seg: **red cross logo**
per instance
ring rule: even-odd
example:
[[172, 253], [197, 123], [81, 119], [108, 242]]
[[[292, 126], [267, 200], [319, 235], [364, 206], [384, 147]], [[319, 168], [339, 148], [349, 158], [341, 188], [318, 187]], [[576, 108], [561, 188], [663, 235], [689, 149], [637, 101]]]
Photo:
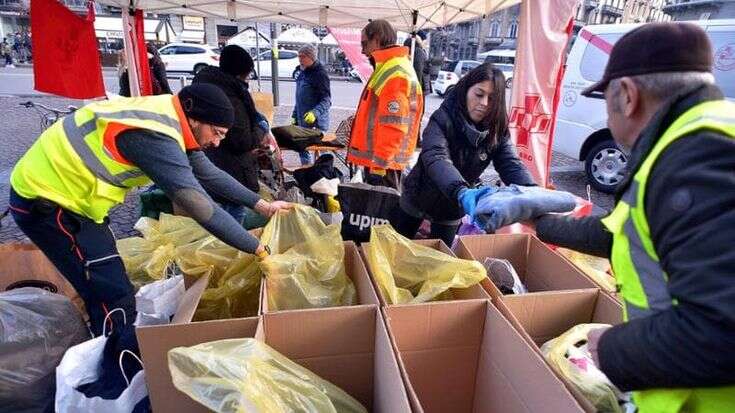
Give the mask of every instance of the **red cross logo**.
[[512, 107], [509, 122], [509, 128], [517, 128], [517, 145], [528, 148], [529, 144], [530, 135], [537, 133], [546, 133], [549, 129], [551, 122], [551, 115], [541, 111], [541, 101], [539, 95], [524, 95], [524, 107]]

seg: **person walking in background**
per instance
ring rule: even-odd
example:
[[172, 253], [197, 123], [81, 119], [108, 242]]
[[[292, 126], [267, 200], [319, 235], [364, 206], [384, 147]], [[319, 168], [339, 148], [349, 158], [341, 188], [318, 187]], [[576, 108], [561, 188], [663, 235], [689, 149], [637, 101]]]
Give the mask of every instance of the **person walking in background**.
[[[426, 36], [423, 31], [419, 31], [415, 38], [415, 48], [412, 63], [417, 77], [422, 88], [424, 100], [425, 100], [425, 96], [431, 93], [430, 70], [430, 63], [428, 60], [428, 55], [425, 48], [425, 42]], [[411, 48], [412, 38], [408, 37], [404, 42], [404, 46]]]
[[[153, 43], [148, 43], [146, 47], [149, 63], [149, 68], [151, 73], [152, 91], [152, 95], [173, 94], [167, 79], [166, 68], [157, 49]], [[124, 53], [122, 51], [120, 55], [121, 62], [121, 66], [119, 82], [120, 90], [119, 95], [129, 97], [131, 96], [127, 66]]]
[[491, 163], [505, 185], [535, 186], [534, 179], [518, 157], [509, 136], [505, 97], [505, 80], [502, 72], [486, 62], [472, 70], [462, 78], [437, 111], [433, 113], [423, 133], [423, 146], [417, 163], [405, 179], [399, 205], [390, 220], [398, 232], [409, 238], [414, 238], [423, 220], [428, 219], [431, 223], [431, 237], [442, 239], [447, 245], [451, 246], [463, 215], [472, 213], [479, 196], [484, 193], [485, 189], [474, 189], [480, 182], [480, 177]]
[[361, 34], [362, 51], [370, 60], [375, 69], [367, 83], [360, 99], [351, 131], [347, 160], [351, 164], [365, 167], [366, 183], [387, 186], [399, 189], [401, 172], [408, 166], [416, 146], [423, 110], [423, 93], [414, 69], [408, 58], [409, 48], [396, 45], [397, 37], [396, 31], [387, 20], [374, 20], [364, 27]]
[[[305, 45], [298, 51], [298, 55], [301, 71], [296, 80], [296, 101], [292, 115], [292, 123], [302, 127], [315, 128], [325, 132], [329, 129], [329, 112], [331, 105], [331, 95], [330, 80], [325, 67], [318, 61], [316, 48], [311, 45]], [[307, 165], [311, 163], [311, 154], [307, 151], [299, 153], [302, 165]]]
[[2, 43], [0, 50], [2, 53], [4, 57], [5, 61], [5, 67], [8, 68], [14, 68], [13, 61], [12, 52], [12, 48], [7, 38], [5, 38]]
[[[254, 62], [250, 54], [238, 45], [228, 45], [221, 50], [219, 67], [209, 66], [197, 72], [191, 84], [208, 83], [216, 86], [225, 93], [234, 109], [234, 123], [219, 146], [206, 149], [205, 154], [216, 166], [226, 172], [251, 191], [258, 193], [259, 189], [257, 156], [252, 152], [262, 144], [265, 131], [259, 125], [261, 118], [258, 113], [246, 82], [254, 67]], [[214, 200], [220, 204], [237, 221], [242, 224], [247, 212], [244, 205], [232, 202], [215, 194], [211, 194]]]

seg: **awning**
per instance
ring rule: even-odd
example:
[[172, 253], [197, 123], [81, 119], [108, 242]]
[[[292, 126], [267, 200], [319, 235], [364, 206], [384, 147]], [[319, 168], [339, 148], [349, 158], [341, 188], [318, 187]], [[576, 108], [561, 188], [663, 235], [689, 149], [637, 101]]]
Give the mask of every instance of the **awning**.
[[283, 32], [278, 36], [277, 40], [279, 44], [311, 44], [315, 45], [319, 43], [319, 38], [309, 29], [298, 27], [293, 27]]
[[266, 35], [261, 32], [259, 34], [260, 38], [258, 42], [256, 42], [256, 33], [255, 28], [249, 27], [233, 36], [227, 41], [227, 44], [234, 44], [247, 49], [258, 47], [258, 45], [262, 48], [270, 48], [270, 43], [269, 39]]
[[[123, 38], [122, 18], [112, 17], [96, 17], [94, 23], [95, 30], [97, 38], [119, 39]], [[153, 19], [146, 19], [144, 22], [144, 36], [146, 40], [152, 40], [166, 41], [166, 31], [168, 31], [169, 37], [169, 41], [173, 41], [176, 35], [171, 29], [169, 25], [163, 23], [162, 21]]]
[[[411, 30], [413, 23], [412, 12], [416, 13], [416, 29], [440, 27], [464, 21], [486, 17], [495, 12], [520, 3], [520, 0], [344, 0], [337, 1], [329, 0], [257, 2], [238, 0], [138, 0], [132, 2], [133, 7], [153, 13], [206, 16], [238, 21], [261, 21], [304, 24], [314, 26], [347, 27], [360, 28], [366, 25], [370, 20], [387, 19], [399, 30]], [[97, 0], [101, 3], [121, 8], [126, 11], [131, 5], [130, 0]]]

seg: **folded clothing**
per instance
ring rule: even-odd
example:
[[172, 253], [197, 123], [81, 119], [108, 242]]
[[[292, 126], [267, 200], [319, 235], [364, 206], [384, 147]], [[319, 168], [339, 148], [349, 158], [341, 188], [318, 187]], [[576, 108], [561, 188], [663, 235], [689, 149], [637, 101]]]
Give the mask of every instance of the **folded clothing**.
[[310, 146], [317, 145], [339, 147], [344, 147], [345, 145], [339, 142], [323, 141], [323, 132], [317, 129], [302, 127], [294, 125], [273, 127], [271, 130], [280, 148], [303, 152]]
[[533, 186], [526, 186], [513, 185], [495, 188], [479, 199], [473, 218], [473, 222], [481, 227], [488, 233], [493, 233], [498, 229], [504, 226], [538, 217], [548, 213], [561, 213], [573, 211], [576, 206], [575, 196], [567, 192], [551, 190]]

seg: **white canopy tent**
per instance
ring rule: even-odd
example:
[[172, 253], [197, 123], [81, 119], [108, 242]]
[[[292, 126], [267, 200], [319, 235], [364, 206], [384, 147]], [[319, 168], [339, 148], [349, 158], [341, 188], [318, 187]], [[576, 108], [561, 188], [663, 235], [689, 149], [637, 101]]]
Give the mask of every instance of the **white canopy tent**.
[[264, 2], [256, 0], [98, 0], [102, 3], [126, 10], [130, 8], [141, 9], [149, 13], [164, 13], [206, 16], [243, 21], [261, 21], [303, 24], [315, 26], [348, 27], [363, 27], [369, 20], [382, 19], [390, 21], [397, 29], [411, 31], [422, 28], [438, 27], [482, 17], [519, 3], [520, 0], [302, 0]]
[[298, 45], [309, 44], [316, 45], [320, 43], [319, 38], [310, 30], [305, 28], [299, 27], [293, 27], [284, 31], [279, 35], [277, 39], [279, 44], [293, 44]]

